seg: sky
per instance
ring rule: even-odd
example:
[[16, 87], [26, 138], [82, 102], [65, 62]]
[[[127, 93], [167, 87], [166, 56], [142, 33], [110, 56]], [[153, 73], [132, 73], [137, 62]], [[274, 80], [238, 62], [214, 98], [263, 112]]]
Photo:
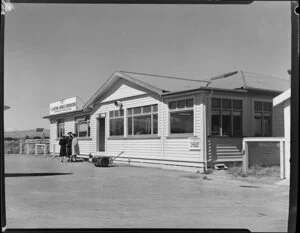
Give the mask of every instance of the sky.
[[15, 8], [6, 15], [5, 30], [4, 103], [12, 108], [4, 112], [4, 121], [5, 131], [10, 131], [40, 128], [49, 128], [49, 120], [42, 118], [49, 114], [49, 103], [77, 95], [85, 103], [114, 72], [120, 70], [196, 79], [207, 79], [222, 74], [234, 71], [245, 71], [280, 78], [289, 78], [287, 71], [291, 66], [291, 22], [289, 1], [276, 2], [263, 1], [245, 5], [166, 5], [72, 4], [13, 4]]

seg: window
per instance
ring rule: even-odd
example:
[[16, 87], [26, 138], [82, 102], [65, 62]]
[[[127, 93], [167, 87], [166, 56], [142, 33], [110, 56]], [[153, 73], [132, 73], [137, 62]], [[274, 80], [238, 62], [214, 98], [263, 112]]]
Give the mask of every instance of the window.
[[123, 136], [124, 134], [124, 110], [114, 110], [116, 111], [111, 111], [109, 112], [110, 120], [110, 136]]
[[255, 129], [254, 127], [255, 132], [255, 136], [271, 136], [272, 120], [272, 104], [269, 102], [265, 102], [255, 101], [254, 104], [254, 115]]
[[64, 119], [58, 119], [57, 122], [57, 138], [59, 138], [63, 137], [63, 136], [65, 133], [64, 123]]
[[173, 134], [177, 134], [181, 133], [182, 134], [189, 133], [193, 133], [194, 131], [194, 112], [193, 108], [194, 104], [194, 100], [192, 99], [187, 99], [183, 100], [173, 101], [169, 102], [170, 120], [170, 133]]
[[211, 136], [242, 136], [242, 100], [231, 99], [221, 98], [211, 98]]
[[88, 116], [84, 116], [76, 117], [75, 120], [75, 131], [77, 136], [80, 137], [90, 137], [90, 116], [86, 115]]
[[157, 104], [155, 105], [151, 105], [127, 109], [127, 116], [128, 136], [137, 135], [157, 135], [158, 133], [158, 106]]

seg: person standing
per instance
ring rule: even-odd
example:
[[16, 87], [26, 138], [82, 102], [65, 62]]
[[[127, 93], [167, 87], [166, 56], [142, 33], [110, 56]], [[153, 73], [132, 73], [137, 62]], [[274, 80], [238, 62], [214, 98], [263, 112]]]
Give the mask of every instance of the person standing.
[[61, 158], [61, 162], [64, 162], [67, 154], [66, 149], [67, 140], [65, 135], [59, 140], [60, 150], [60, 155], [59, 155]]
[[70, 161], [70, 159], [72, 155], [72, 134], [70, 131], [68, 134], [66, 146], [67, 156], [68, 157], [67, 161]]
[[72, 145], [72, 158], [76, 160], [77, 155], [78, 155], [80, 154], [79, 147], [78, 139], [76, 135], [77, 134], [73, 134]]

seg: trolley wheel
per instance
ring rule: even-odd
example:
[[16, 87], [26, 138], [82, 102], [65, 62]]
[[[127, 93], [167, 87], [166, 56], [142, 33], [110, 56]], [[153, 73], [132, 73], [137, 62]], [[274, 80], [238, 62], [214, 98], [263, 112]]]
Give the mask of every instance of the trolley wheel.
[[101, 161], [101, 166], [104, 167], [108, 167], [109, 163], [109, 159], [107, 158], [103, 158]]

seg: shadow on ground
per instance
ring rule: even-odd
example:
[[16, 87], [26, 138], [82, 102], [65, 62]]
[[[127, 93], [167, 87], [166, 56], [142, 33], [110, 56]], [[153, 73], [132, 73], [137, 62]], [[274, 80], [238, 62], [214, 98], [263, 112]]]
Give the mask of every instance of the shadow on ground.
[[64, 175], [69, 175], [74, 173], [7, 173], [6, 172], [5, 177], [23, 177], [38, 176], [49, 176]]

